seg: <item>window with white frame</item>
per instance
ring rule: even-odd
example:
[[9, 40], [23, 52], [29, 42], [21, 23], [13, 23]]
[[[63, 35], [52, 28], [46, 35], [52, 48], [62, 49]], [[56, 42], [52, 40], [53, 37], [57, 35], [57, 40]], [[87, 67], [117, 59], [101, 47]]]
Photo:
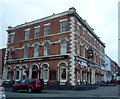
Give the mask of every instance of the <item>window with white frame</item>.
[[66, 32], [67, 30], [67, 21], [65, 20], [63, 21], [61, 21], [60, 24], [60, 32]]
[[80, 40], [78, 40], [77, 45], [77, 54], [80, 55]]
[[9, 51], [9, 59], [10, 59], [14, 58], [12, 57], [13, 47], [11, 47]]
[[29, 47], [30, 46], [26, 45], [24, 47], [24, 58], [28, 58], [28, 51]]
[[85, 44], [83, 44], [82, 51], [84, 59], [85, 57]]
[[96, 47], [98, 50], [98, 40], [96, 43]]
[[100, 48], [101, 50], [99, 42], [98, 45], [98, 50], [101, 51]]
[[31, 74], [32, 78], [38, 78], [39, 69], [37, 65], [33, 65], [32, 68], [32, 76]]
[[35, 38], [36, 38], [40, 37], [40, 26], [36, 27], [35, 28]]
[[7, 76], [6, 79], [9, 80], [10, 80], [11, 76], [11, 68], [8, 66], [6, 69]]
[[25, 40], [29, 40], [30, 36], [30, 29], [26, 29], [25, 32]]
[[81, 35], [80, 34], [81, 25], [79, 24], [77, 24], [77, 34]]
[[87, 48], [85, 46], [85, 58], [87, 58]]
[[80, 84], [80, 72], [77, 72], [77, 79], [79, 82]]
[[50, 46], [49, 42], [45, 42], [44, 45], [44, 55], [49, 55], [50, 53]]
[[82, 35], [85, 40], [85, 35], [86, 31], [83, 27], [83, 33], [82, 31], [83, 35]]
[[96, 64], [96, 51], [94, 54], [94, 61]]
[[67, 71], [66, 64], [65, 63], [61, 63], [59, 66], [59, 74], [60, 78], [59, 76], [60, 81], [64, 81], [65, 80], [66, 82], [67, 78]]
[[97, 41], [95, 39], [95, 48], [97, 48]]
[[14, 43], [15, 33], [11, 33], [10, 36], [10, 43]]
[[15, 80], [19, 80], [20, 76], [20, 67], [18, 65], [15, 69]]
[[92, 39], [89, 35], [89, 39], [88, 42], [91, 43], [92, 41]]
[[49, 77], [49, 69], [47, 64], [44, 64], [43, 67], [43, 79], [46, 81], [48, 81]]
[[40, 44], [36, 43], [34, 45], [34, 57], [38, 57], [39, 53], [39, 45]]
[[101, 48], [103, 55], [105, 53], [104, 48], [104, 47]]
[[96, 44], [96, 39], [94, 39], [94, 47]]
[[22, 67], [22, 80], [25, 80], [27, 78], [26, 69], [27, 69], [25, 65]]
[[45, 25], [44, 28], [44, 32], [45, 36], [51, 35], [50, 34], [50, 25]]
[[62, 54], [66, 54], [67, 52], [67, 42], [66, 38], [62, 38], [64, 39], [61, 39], [61, 51], [60, 49], [61, 53]]

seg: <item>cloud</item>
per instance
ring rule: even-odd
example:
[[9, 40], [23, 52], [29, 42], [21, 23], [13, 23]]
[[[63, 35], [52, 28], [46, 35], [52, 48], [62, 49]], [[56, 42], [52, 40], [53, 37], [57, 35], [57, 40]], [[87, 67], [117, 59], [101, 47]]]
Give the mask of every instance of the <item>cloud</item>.
[[[54, 13], [59, 13], [67, 10], [71, 7], [75, 7], [77, 12], [82, 18], [87, 20], [88, 24], [93, 28], [95, 29], [95, 32], [101, 39], [106, 45], [106, 52], [108, 55], [109, 56], [117, 61], [117, 54], [114, 52], [117, 52], [117, 26], [118, 22], [117, 17], [117, 9], [118, 1], [120, 0], [3, 0], [2, 3], [2, 8], [0, 5], [0, 12], [2, 12], [3, 10], [3, 12], [0, 17], [1, 20], [2, 18], [2, 25], [1, 24], [0, 26], [2, 26], [2, 39], [3, 37], [4, 42], [2, 42], [2, 46], [6, 46], [7, 36], [6, 30], [9, 25], [14, 26], [21, 24], [22, 24], [25, 22], [27, 22], [42, 18], [53, 14]], [[0, 39], [1, 41], [1, 37]]]

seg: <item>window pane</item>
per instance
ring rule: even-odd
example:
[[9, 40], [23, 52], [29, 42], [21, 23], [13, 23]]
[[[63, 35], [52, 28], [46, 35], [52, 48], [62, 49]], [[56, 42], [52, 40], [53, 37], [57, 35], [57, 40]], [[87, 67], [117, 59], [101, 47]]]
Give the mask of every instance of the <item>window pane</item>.
[[76, 79], [80, 80], [80, 73], [79, 71], [77, 75], [79, 76], [77, 76], [78, 78]]
[[40, 27], [36, 28], [35, 29], [35, 35], [36, 39], [38, 37], [40, 37]]
[[78, 51], [77, 49], [78, 52], [77, 51], [78, 54], [79, 56], [80, 54], [80, 41], [78, 41], [78, 46], [77, 44], [78, 48]]
[[85, 38], [85, 32], [86, 32], [83, 28], [83, 38]]
[[60, 79], [62, 80], [66, 80], [66, 68], [60, 68]]
[[10, 34], [10, 43], [14, 43], [14, 40], [15, 34]]
[[24, 57], [27, 58], [28, 56], [28, 45], [26, 45], [24, 49]]
[[46, 36], [50, 34], [50, 25], [48, 25], [44, 27], [45, 35]]
[[50, 51], [50, 49], [49, 42], [46, 42], [45, 44], [44, 51], [44, 55], [49, 55]]
[[26, 30], [25, 33], [25, 40], [29, 40], [30, 32], [30, 30]]
[[36, 44], [34, 46], [34, 57], [38, 57], [39, 50], [39, 46], [40, 45]]
[[46, 70], [43, 70], [43, 76], [44, 80], [48, 80], [48, 69], [44, 69]]
[[60, 80], [66, 80], [66, 64], [65, 63], [61, 63], [60, 66]]
[[80, 25], [77, 25], [77, 33], [80, 34]]
[[49, 77], [48, 72], [48, 66], [49, 65], [45, 64], [43, 66], [43, 78], [44, 80], [48, 80], [48, 75]]
[[36, 81], [36, 79], [32, 79], [31, 82], [31, 83], [35, 83]]
[[61, 54], [66, 54], [67, 52], [67, 43], [66, 39], [62, 39], [64, 40], [61, 40]]
[[26, 75], [27, 77], [25, 70], [26, 72], [26, 67], [24, 65], [22, 68], [22, 80], [26, 79]]
[[9, 59], [10, 59], [14, 58], [12, 56], [13, 48], [10, 48], [9, 53]]
[[67, 22], [66, 21], [62, 21], [60, 24], [60, 28], [61, 32], [66, 32], [67, 28], [66, 30], [67, 26]]
[[19, 71], [16, 71], [16, 79], [19, 79]]

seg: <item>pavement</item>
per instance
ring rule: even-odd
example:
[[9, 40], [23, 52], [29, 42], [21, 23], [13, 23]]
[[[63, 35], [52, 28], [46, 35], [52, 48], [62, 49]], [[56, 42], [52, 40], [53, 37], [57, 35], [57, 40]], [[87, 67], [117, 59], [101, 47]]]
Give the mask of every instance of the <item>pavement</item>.
[[0, 99], [6, 99], [5, 90], [3, 86], [2, 88], [2, 79], [0, 79]]
[[6, 99], [6, 97], [4, 87], [0, 87], [0, 99]]

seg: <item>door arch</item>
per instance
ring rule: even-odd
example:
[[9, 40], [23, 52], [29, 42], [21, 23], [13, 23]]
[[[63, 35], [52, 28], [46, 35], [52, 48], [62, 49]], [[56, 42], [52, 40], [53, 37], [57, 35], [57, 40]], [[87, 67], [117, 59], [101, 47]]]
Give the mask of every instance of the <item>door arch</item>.
[[33, 66], [32, 64], [31, 71], [31, 78], [38, 78], [39, 76], [38, 77], [39, 73], [39, 69], [38, 65], [34, 64]]

